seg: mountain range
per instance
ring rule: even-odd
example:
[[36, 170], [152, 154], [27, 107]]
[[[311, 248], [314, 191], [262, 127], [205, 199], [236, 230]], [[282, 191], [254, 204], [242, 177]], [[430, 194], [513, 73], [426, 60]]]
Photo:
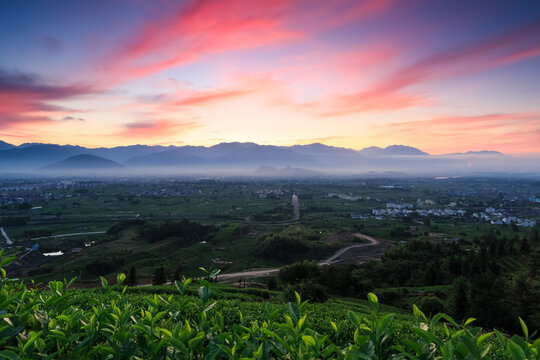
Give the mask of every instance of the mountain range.
[[[27, 143], [17, 146], [0, 141], [0, 166], [2, 172], [55, 171], [61, 172], [99, 169], [112, 173], [208, 173], [270, 175], [283, 175], [313, 176], [328, 174], [353, 174], [394, 171], [409, 173], [449, 173], [492, 170], [501, 171], [500, 167], [493, 169], [486, 165], [506, 163], [509, 157], [497, 151], [480, 151], [442, 155], [431, 155], [414, 147], [401, 145], [394, 145], [383, 148], [372, 146], [358, 150], [315, 143], [307, 145], [284, 146], [262, 145], [250, 142], [240, 142], [222, 143], [209, 147], [199, 146], [159, 146], [137, 145], [108, 148], [89, 148], [78, 146], [35, 143]], [[517, 161], [526, 170], [531, 164]], [[512, 169], [516, 170], [516, 161], [512, 160]]]

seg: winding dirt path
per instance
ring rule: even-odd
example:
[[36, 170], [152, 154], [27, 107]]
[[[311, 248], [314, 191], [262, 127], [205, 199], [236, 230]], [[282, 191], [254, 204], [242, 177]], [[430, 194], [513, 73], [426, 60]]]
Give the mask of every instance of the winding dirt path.
[[[216, 282], [224, 282], [237, 279], [245, 279], [250, 278], [271, 276], [279, 273], [280, 268], [270, 268], [268, 269], [256, 269], [224, 274], [219, 274], [216, 278]], [[352, 249], [374, 246], [379, 245], [380, 241], [370, 236], [358, 233], [352, 234], [356, 237], [364, 239], [368, 241], [368, 243], [356, 244], [342, 248], [330, 257], [319, 262], [318, 265], [323, 266], [328, 266], [342, 261], [341, 257]], [[151, 286], [151, 284], [140, 284], [136, 286]]]
[[[370, 236], [358, 233], [354, 233], [353, 236], [367, 240], [369, 243], [356, 244], [345, 247], [337, 251], [335, 254], [328, 258], [319, 262], [318, 265], [323, 266], [327, 266], [341, 261], [340, 257], [347, 252], [352, 249], [372, 246], [379, 245], [380, 241]], [[278, 273], [280, 269], [278, 268], [273, 268], [269, 269], [258, 269], [226, 274], [221, 274], [217, 277], [218, 282], [226, 281], [234, 279], [245, 278], [262, 277], [274, 275]]]
[[322, 266], [326, 266], [335, 263], [340, 262], [339, 258], [345, 253], [350, 250], [356, 248], [360, 248], [370, 246], [377, 245], [381, 242], [372, 237], [359, 233], [355, 233], [354, 236], [360, 238], [364, 239], [369, 241], [369, 243], [357, 244], [351, 245], [343, 248], [339, 250], [333, 255], [327, 259], [317, 263]]

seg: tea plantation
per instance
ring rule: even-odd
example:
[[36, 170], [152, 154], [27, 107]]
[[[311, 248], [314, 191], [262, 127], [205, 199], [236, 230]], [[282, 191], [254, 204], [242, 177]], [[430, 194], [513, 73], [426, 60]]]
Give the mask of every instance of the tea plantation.
[[490, 332], [474, 326], [474, 318], [459, 324], [446, 314], [439, 314], [428, 319], [415, 305], [412, 316], [387, 312], [387, 308], [381, 307], [376, 296], [370, 292], [366, 307], [342, 300], [319, 304], [309, 304], [296, 293], [296, 301], [286, 304], [220, 297], [212, 293], [210, 281], [199, 279], [197, 285], [189, 279], [176, 283], [174, 293], [159, 288], [130, 290], [122, 284], [125, 279], [125, 274], [118, 275], [118, 282], [112, 286], [102, 277], [102, 288], [88, 291], [69, 289], [73, 281], [51, 281], [47, 288], [36, 288], [11, 279], [2, 267], [14, 259], [1, 257], [0, 266], [0, 358], [11, 359], [517, 359], [539, 359], [540, 342], [522, 321], [522, 335], [504, 335], [496, 330]]

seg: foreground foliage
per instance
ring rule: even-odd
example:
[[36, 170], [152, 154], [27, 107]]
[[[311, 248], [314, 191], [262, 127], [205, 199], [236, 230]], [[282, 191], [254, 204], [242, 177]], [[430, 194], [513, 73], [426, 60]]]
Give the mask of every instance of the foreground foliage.
[[[249, 307], [240, 302], [232, 309], [212, 299], [209, 281], [199, 280], [198, 298], [187, 294], [192, 279], [176, 282], [177, 295], [128, 295], [122, 284], [126, 275], [119, 275], [117, 284], [110, 286], [102, 277], [103, 293], [68, 290], [73, 281], [51, 281], [47, 289], [35, 289], [8, 278], [2, 267], [13, 259], [4, 259], [0, 264], [0, 358], [15, 359], [133, 359], [141, 358], [164, 359], [438, 359], [539, 359], [540, 339], [534, 340], [522, 321], [523, 336], [515, 335], [509, 338], [496, 331], [487, 333], [478, 327], [469, 327], [474, 318], [458, 325], [449, 315], [439, 314], [429, 319], [415, 305], [413, 322], [400, 321], [395, 314], [381, 314], [377, 297], [369, 293], [368, 300], [372, 310], [367, 316], [349, 310], [345, 319], [331, 319], [331, 313], [312, 314], [306, 301], [302, 301], [298, 292], [295, 300], [284, 308], [269, 303], [255, 305], [259, 316], [243, 316], [249, 312]], [[309, 317], [324, 319], [327, 327], [314, 324]], [[233, 322], [230, 313], [233, 309], [237, 314]], [[208, 279], [217, 274], [210, 272]]]

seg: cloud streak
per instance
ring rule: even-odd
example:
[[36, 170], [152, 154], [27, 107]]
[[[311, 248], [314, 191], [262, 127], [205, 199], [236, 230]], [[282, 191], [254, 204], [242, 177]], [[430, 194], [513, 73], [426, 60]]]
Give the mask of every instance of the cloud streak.
[[452, 49], [434, 54], [420, 59], [410, 65], [402, 67], [369, 89], [350, 94], [336, 96], [329, 102], [333, 110], [322, 112], [324, 116], [340, 116], [363, 111], [386, 110], [394, 110], [417, 106], [422, 106], [430, 104], [430, 99], [423, 93], [410, 88], [421, 86], [455, 77], [483, 71], [520, 61], [533, 57], [540, 56], [540, 22], [536, 21], [516, 28], [488, 39], [471, 44], [459, 46]]
[[396, 139], [400, 142], [415, 144], [423, 142], [429, 153], [453, 152], [456, 148], [465, 147], [470, 150], [477, 150], [492, 149], [510, 153], [523, 153], [527, 152], [540, 153], [540, 113], [502, 113], [500, 114], [489, 114], [470, 116], [460, 116], [440, 117], [427, 120], [399, 122], [376, 126], [377, 137]]
[[31, 124], [55, 121], [51, 117], [75, 112], [73, 110], [56, 105], [50, 104], [49, 101], [55, 101], [69, 99], [78, 96], [91, 93], [95, 90], [89, 86], [81, 85], [52, 85], [46, 84], [40, 81], [37, 76], [30, 74], [17, 72], [16, 73], [0, 70], [0, 124], [4, 127], [14, 127]]
[[346, 24], [367, 16], [378, 14], [389, 8], [390, 0], [370, 0], [358, 1], [338, 0], [330, 2], [322, 1], [259, 0], [255, 3], [244, 0], [205, 0], [190, 3], [177, 9], [172, 15], [150, 21], [124, 46], [107, 61], [108, 73], [116, 78], [117, 83], [146, 76], [195, 61], [209, 55], [238, 50], [259, 48], [265, 46], [282, 46], [312, 37], [316, 32]]
[[132, 122], [124, 124], [124, 129], [112, 136], [132, 138], [140, 138], [144, 139], [149, 138], [153, 138], [180, 134], [200, 126], [196, 121], [191, 121], [181, 122], [170, 120], [166, 120], [153, 120], [137, 122]]

